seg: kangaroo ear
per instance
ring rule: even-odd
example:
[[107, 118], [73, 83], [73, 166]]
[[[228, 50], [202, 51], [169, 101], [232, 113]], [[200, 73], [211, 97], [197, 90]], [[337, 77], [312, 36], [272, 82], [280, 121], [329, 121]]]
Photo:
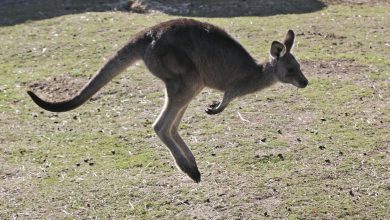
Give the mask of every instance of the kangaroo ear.
[[284, 56], [286, 52], [286, 46], [283, 44], [277, 41], [273, 41], [271, 46], [270, 55], [274, 58], [278, 59]]
[[283, 42], [286, 47], [287, 51], [290, 52], [293, 46], [295, 38], [295, 35], [293, 31], [291, 30], [290, 29], [287, 33], [285, 38]]

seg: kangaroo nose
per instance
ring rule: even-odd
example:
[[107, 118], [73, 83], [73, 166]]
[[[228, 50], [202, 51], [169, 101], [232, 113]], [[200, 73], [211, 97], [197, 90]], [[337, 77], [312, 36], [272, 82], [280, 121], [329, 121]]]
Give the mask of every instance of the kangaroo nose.
[[308, 84], [309, 83], [307, 79], [306, 79], [300, 82], [300, 84], [301, 88], [305, 88]]

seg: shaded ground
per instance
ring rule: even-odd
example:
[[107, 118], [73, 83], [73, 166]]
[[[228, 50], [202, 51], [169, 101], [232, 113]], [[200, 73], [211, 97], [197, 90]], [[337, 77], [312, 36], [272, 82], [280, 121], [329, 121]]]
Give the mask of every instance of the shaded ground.
[[[68, 0], [64, 1], [60, 0], [0, 0], [0, 25], [4, 26], [13, 25], [29, 21], [46, 19], [71, 14], [76, 14], [86, 12], [123, 11], [129, 11], [140, 13], [161, 12], [172, 15], [180, 16], [203, 17], [227, 17], [250, 16], [269, 16], [281, 14], [298, 14], [314, 12], [323, 9], [326, 5], [331, 4], [366, 5], [390, 4], [387, 0], [360, 0], [356, 1], [346, 0], [280, 0], [276, 1], [270, 0], [244, 0], [240, 1], [232, 0], [202, 0], [198, 1], [182, 0], [170, 0], [166, 1], [152, 0], [118, 0], [114, 1], [110, 0]], [[11, 11], [7, 8], [14, 8]]]
[[368, 0], [360, 0], [356, 1], [348, 0], [282, 0], [275, 1], [271, 0], [244, 0], [240, 1], [232, 0], [199, 0], [201, 1], [179, 0], [162, 1], [156, 0], [135, 0], [130, 2], [130, 9], [133, 11], [142, 13], [149, 12], [161, 12], [173, 15], [200, 17], [227, 17], [250, 16], [269, 16], [281, 14], [297, 14], [314, 12], [322, 9], [329, 4], [337, 4], [360, 5], [364, 4], [371, 5], [389, 3], [387, 0], [376, 0], [372, 1]]
[[[81, 0], [31, 0], [0, 0], [0, 26], [6, 26], [13, 25], [36, 20], [48, 19], [69, 14], [75, 14], [87, 12], [100, 12], [109, 11], [124, 10], [124, 5], [127, 0]], [[12, 7], [12, 11], [8, 9]]]
[[203, 17], [226, 17], [249, 16], [268, 16], [280, 14], [284, 14], [307, 13], [320, 10], [326, 5], [317, 0], [297, 0], [289, 1], [285, 0], [277, 1], [268, 0], [258, 1], [254, 0], [236, 1], [230, 0], [194, 1], [162, 1], [140, 0], [132, 2], [130, 8], [135, 11], [140, 12], [155, 11], [162, 12], [173, 15]]

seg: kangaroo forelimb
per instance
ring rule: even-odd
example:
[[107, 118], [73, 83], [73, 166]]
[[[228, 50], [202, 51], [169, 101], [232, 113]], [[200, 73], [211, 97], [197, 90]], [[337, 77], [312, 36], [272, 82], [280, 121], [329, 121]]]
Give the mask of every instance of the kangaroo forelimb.
[[205, 110], [207, 114], [214, 115], [222, 112], [232, 100], [236, 97], [238, 96], [233, 92], [231, 92], [227, 91], [226, 93], [225, 91], [223, 98], [221, 102], [215, 102], [212, 104]]

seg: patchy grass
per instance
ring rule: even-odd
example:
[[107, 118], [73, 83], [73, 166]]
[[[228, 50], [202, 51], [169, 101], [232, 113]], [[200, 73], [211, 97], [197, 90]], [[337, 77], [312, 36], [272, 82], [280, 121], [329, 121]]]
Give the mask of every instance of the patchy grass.
[[206, 89], [191, 104], [181, 125], [181, 133], [193, 150], [202, 174], [202, 183], [196, 184], [176, 169], [169, 153], [154, 134], [151, 125], [163, 104], [162, 84], [141, 65], [134, 66], [105, 87], [91, 101], [74, 111], [58, 114], [41, 111], [27, 96], [25, 91], [29, 86], [50, 99], [60, 99], [74, 94], [111, 54], [135, 33], [143, 28], [174, 17], [162, 14], [137, 14], [125, 12], [82, 12], [0, 27], [0, 218], [126, 218], [149, 219], [158, 218], [199, 219], [320, 218], [376, 219], [390, 219], [390, 157], [389, 81], [390, 77], [389, 4], [377, 5], [331, 5], [314, 13], [279, 15], [263, 17], [198, 18], [218, 25], [226, 29], [241, 42], [254, 56], [266, 58], [270, 43], [283, 37], [288, 28], [297, 31], [297, 42], [294, 51], [311, 83], [306, 89], [298, 90], [288, 85], [280, 85], [235, 101], [221, 115], [211, 116], [204, 114], [205, 107], [222, 96], [218, 92]]

